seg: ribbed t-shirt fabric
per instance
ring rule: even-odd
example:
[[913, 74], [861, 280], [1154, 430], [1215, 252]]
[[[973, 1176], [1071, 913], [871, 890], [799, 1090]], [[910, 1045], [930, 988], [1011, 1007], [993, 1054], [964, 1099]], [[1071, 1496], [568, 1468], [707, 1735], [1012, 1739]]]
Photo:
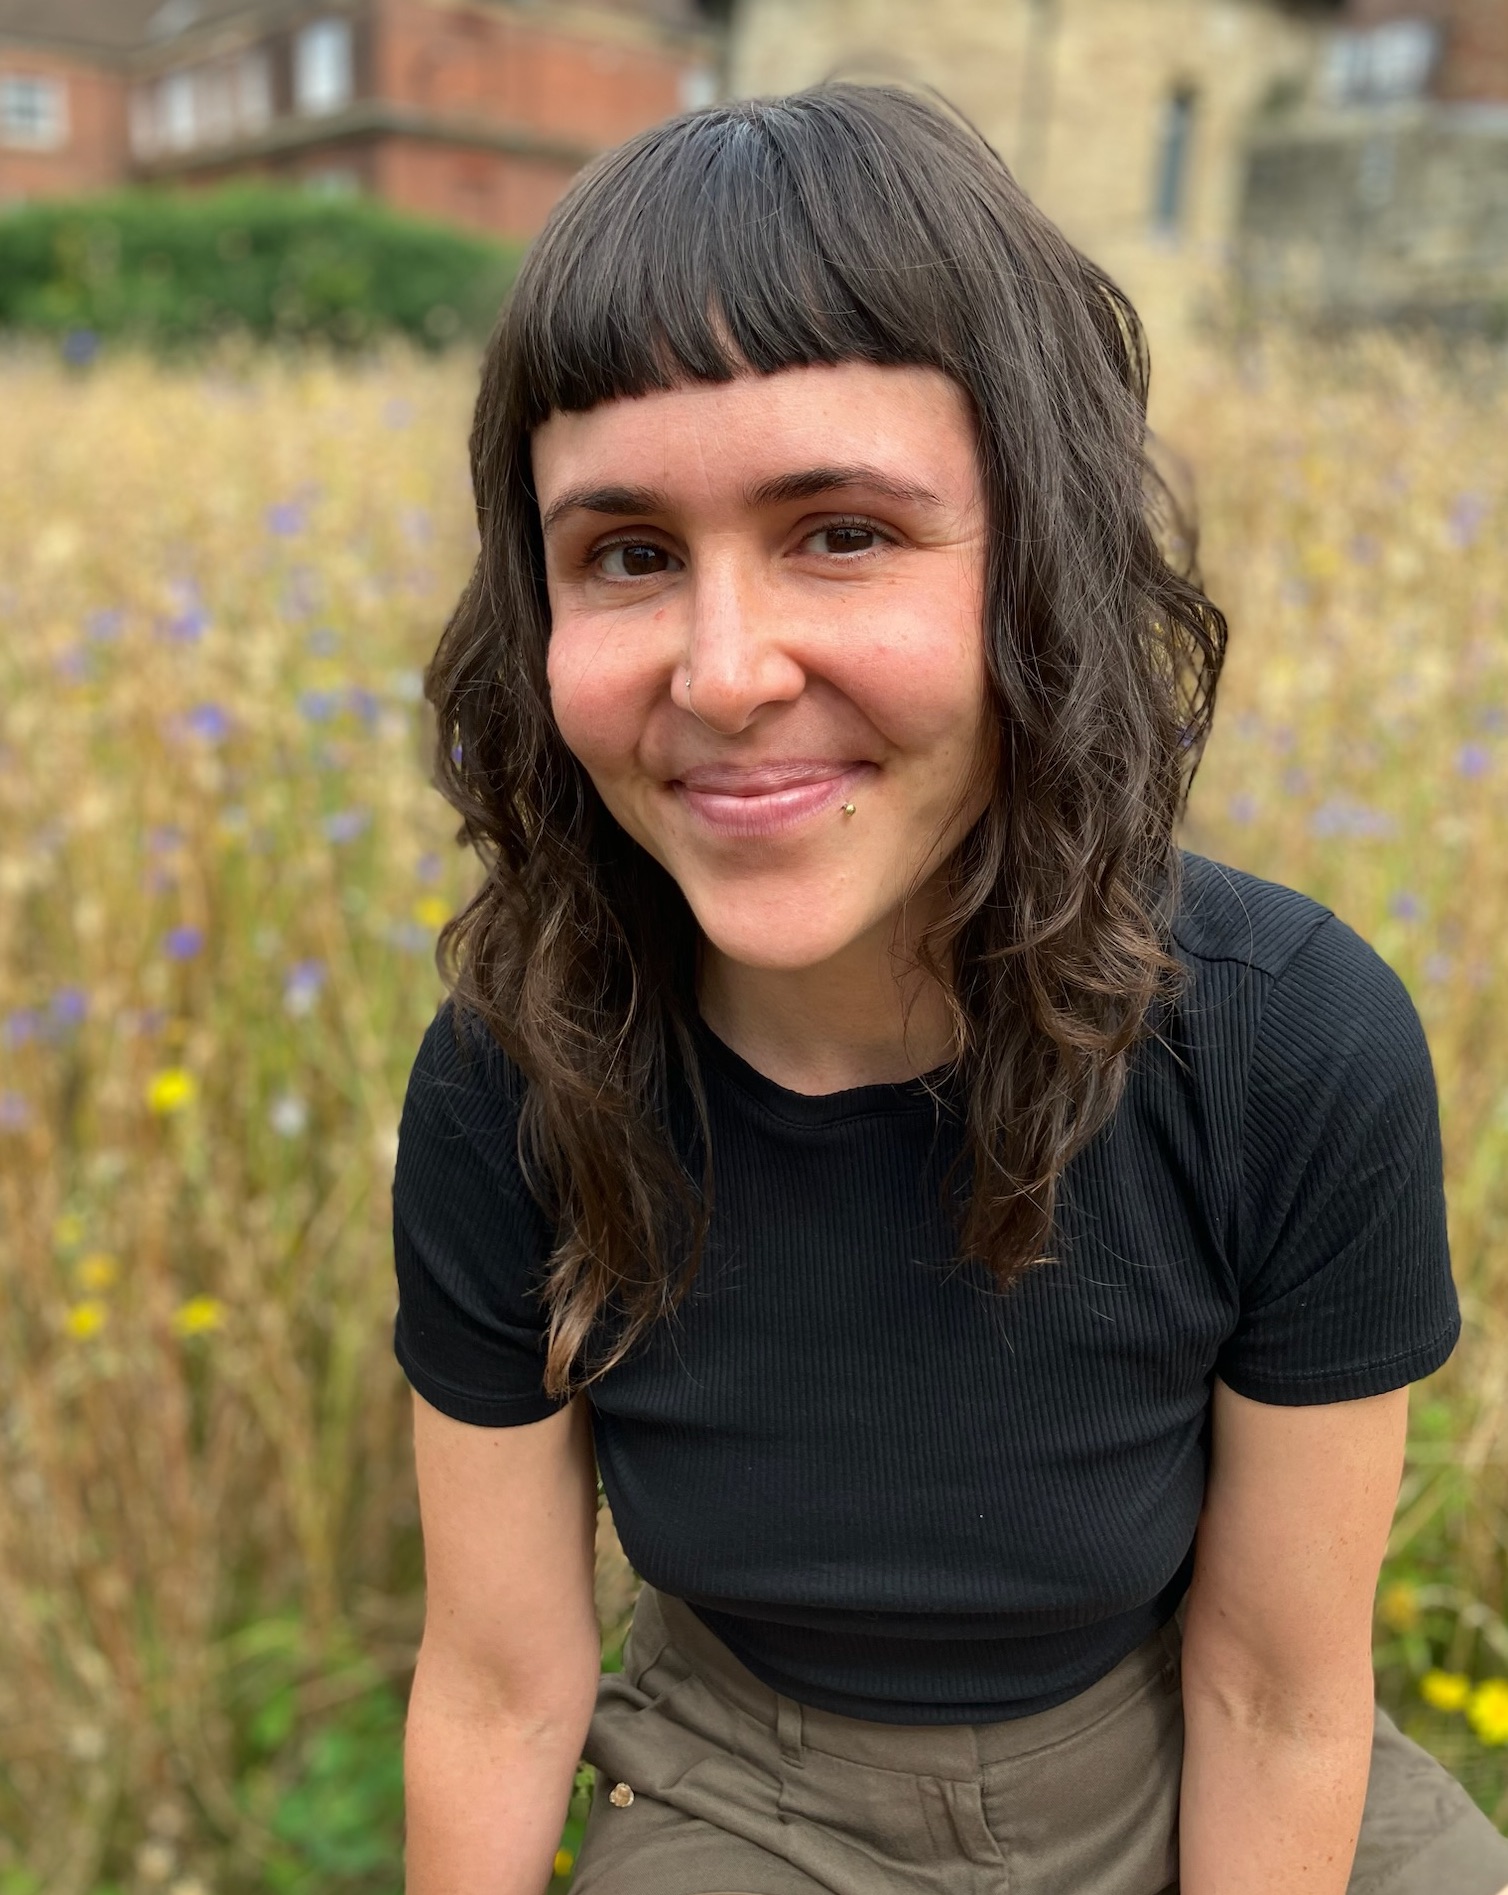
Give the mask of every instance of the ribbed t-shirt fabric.
[[[1423, 1029], [1404, 986], [1377, 954], [1327, 909], [1295, 892], [1187, 854], [1174, 944], [1191, 977], [1181, 1002], [1137, 1051], [1116, 1116], [1064, 1173], [1057, 1255], [1001, 1296], [982, 1269], [959, 1262], [940, 1188], [962, 1140], [955, 1093], [916, 1081], [809, 1096], [781, 1088], [699, 1025], [715, 1181], [708, 1251], [686, 1303], [589, 1393], [598, 1466], [626, 1554], [640, 1576], [686, 1602], [752, 1673], [797, 1701], [854, 1716], [906, 1724], [990, 1722], [1043, 1710], [1086, 1689], [1171, 1615], [1188, 1584], [1204, 1481], [1213, 1377], [1257, 1402], [1306, 1405], [1378, 1394], [1435, 1371], [1451, 1353], [1461, 1324], [1448, 1258], [1436, 1089]], [[452, 1418], [483, 1426], [527, 1425], [556, 1409], [542, 1389], [544, 1319], [537, 1296], [552, 1237], [519, 1169], [516, 1120], [525, 1082], [481, 1026], [445, 1001], [418, 1047], [403, 1108], [393, 1189], [398, 1359], [417, 1392]]]

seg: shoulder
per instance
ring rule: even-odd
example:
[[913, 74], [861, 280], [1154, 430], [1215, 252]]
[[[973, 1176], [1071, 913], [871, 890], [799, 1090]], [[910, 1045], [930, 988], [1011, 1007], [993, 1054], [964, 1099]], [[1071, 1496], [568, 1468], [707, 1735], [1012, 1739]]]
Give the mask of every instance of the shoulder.
[[479, 1018], [447, 995], [426, 1028], [412, 1062], [399, 1123], [395, 1194], [405, 1206], [412, 1198], [469, 1185], [503, 1189], [516, 1196], [520, 1183], [517, 1150], [519, 1116], [526, 1090], [524, 1077]]
[[1190, 962], [1234, 964], [1277, 977], [1329, 918], [1333, 911], [1297, 890], [1263, 879], [1185, 850], [1181, 852], [1183, 881], [1172, 931], [1177, 947]]

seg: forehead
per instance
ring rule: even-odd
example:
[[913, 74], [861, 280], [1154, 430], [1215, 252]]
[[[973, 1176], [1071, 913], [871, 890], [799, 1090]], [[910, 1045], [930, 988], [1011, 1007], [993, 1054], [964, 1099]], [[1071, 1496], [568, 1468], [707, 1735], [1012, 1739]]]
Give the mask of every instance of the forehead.
[[959, 385], [934, 367], [850, 363], [794, 366], [768, 374], [744, 374], [722, 383], [691, 382], [601, 404], [584, 412], [554, 412], [531, 436], [535, 493], [543, 509], [563, 490], [583, 482], [641, 484], [672, 492], [748, 491], [759, 483], [808, 465], [840, 463], [865, 464], [961, 499], [974, 483], [974, 429], [970, 404]]

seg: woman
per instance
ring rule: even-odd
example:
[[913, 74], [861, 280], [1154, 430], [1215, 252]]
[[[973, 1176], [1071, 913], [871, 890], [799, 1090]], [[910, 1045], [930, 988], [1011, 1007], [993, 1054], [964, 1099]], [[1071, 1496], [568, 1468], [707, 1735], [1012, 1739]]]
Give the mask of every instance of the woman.
[[[900, 89], [835, 87], [683, 117], [607, 155], [573, 186], [534, 248], [487, 353], [471, 442], [482, 552], [429, 671], [441, 784], [489, 871], [441, 943], [452, 987], [414, 1062], [394, 1178], [399, 1358], [413, 1384], [429, 1601], [407, 1744], [410, 1895], [540, 1895], [582, 1749], [600, 1775], [576, 1886], [583, 1895], [871, 1895], [917, 1890], [1492, 1895], [1508, 1882], [1508, 1842], [1372, 1704], [1370, 1607], [1401, 1471], [1408, 1383], [1443, 1363], [1460, 1329], [1446, 1250], [1434, 1081], [1418, 1020], [1396, 978], [1336, 917], [1296, 894], [1179, 853], [1173, 828], [1212, 713], [1225, 622], [1163, 552], [1145, 446], [1146, 364], [1134, 311], [964, 128]], [[594, 1458], [642, 1593], [619, 1677], [601, 1681], [592, 1597]]]

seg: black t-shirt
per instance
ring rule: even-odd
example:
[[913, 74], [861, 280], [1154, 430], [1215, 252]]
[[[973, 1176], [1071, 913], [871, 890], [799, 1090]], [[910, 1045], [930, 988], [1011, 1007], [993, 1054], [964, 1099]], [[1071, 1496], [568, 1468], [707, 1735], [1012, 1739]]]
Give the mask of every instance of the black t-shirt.
[[[1044, 1709], [1085, 1689], [1171, 1615], [1187, 1585], [1204, 1482], [1212, 1377], [1259, 1402], [1311, 1405], [1397, 1388], [1440, 1367], [1460, 1332], [1447, 1249], [1437, 1106], [1428, 1049], [1408, 993], [1383, 961], [1331, 912], [1298, 894], [1189, 855], [1174, 942], [1193, 979], [1169, 1023], [1139, 1046], [1118, 1113], [1064, 1174], [1059, 1258], [1000, 1296], [980, 1268], [959, 1265], [939, 1189], [961, 1139], [956, 1110], [917, 1081], [801, 1096], [767, 1079], [700, 1026], [716, 1188], [709, 1250], [686, 1304], [589, 1391], [598, 1464], [626, 1553], [639, 1575], [690, 1605], [751, 1672], [793, 1699], [851, 1715], [906, 1723], [995, 1721]], [[522, 1079], [475, 1020], [457, 1026], [448, 1000], [422, 1040], [403, 1107], [394, 1185], [398, 1360], [424, 1398], [462, 1422], [503, 1427], [546, 1417], [538, 1287], [550, 1231], [520, 1176], [515, 1136]]]

